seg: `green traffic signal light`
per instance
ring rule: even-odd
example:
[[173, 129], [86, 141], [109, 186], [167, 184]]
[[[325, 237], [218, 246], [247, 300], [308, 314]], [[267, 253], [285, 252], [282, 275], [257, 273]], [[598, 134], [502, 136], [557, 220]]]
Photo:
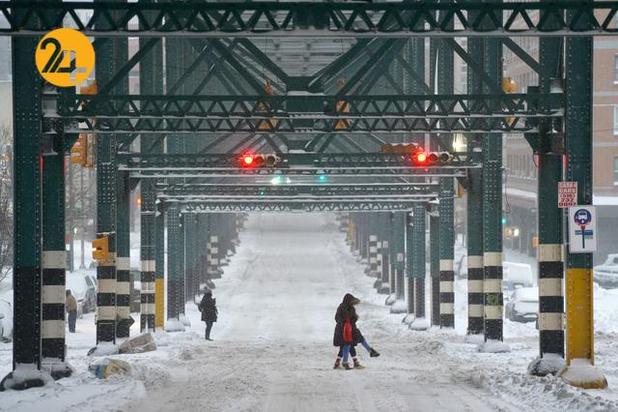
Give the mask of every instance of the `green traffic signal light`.
[[502, 225], [506, 225], [508, 222], [508, 220], [506, 216], [502, 216], [502, 217], [501, 221]]
[[319, 175], [318, 179], [320, 183], [326, 183], [328, 179], [326, 175]]

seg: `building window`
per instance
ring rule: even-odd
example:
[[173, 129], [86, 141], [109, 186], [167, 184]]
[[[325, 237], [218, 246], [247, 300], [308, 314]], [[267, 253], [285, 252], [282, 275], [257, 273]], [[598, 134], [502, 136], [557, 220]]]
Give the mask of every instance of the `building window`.
[[618, 106], [613, 106], [613, 131], [614, 135], [618, 135]]
[[614, 185], [618, 185], [618, 157], [614, 157], [614, 164], [613, 171], [614, 181]]
[[618, 83], [618, 55], [615, 55], [614, 58], [614, 82], [617, 83]]

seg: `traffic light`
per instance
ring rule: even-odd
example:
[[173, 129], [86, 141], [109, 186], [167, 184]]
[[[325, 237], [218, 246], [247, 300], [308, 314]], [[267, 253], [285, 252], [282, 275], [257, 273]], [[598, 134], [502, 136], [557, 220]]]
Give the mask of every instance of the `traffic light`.
[[281, 162], [281, 158], [275, 154], [262, 154], [244, 153], [240, 158], [240, 163], [241, 167], [245, 168], [249, 168], [274, 167]]
[[71, 149], [71, 163], [85, 167], [89, 166], [88, 151], [88, 134], [80, 134], [77, 141], [74, 144]]
[[93, 259], [99, 262], [103, 262], [108, 261], [110, 256], [109, 253], [109, 236], [103, 236], [92, 241], [92, 253]]
[[412, 155], [412, 161], [415, 166], [426, 166], [441, 165], [445, 165], [449, 163], [453, 160], [453, 156], [448, 152], [430, 152], [418, 151]]
[[502, 225], [506, 225], [508, 223], [508, 219], [506, 215], [503, 215], [501, 219], [501, 223]]

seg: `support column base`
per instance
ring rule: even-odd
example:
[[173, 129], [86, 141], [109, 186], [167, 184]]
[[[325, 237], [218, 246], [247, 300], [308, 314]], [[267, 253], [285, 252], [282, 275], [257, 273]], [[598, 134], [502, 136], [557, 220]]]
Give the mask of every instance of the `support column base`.
[[604, 389], [608, 386], [607, 381], [602, 372], [591, 363], [589, 359], [572, 359], [570, 365], [566, 366], [560, 373], [560, 377], [569, 385], [585, 389]]
[[390, 313], [395, 314], [399, 314], [406, 313], [408, 308], [406, 302], [402, 299], [398, 300], [397, 300], [391, 305], [390, 312]]
[[34, 364], [23, 364], [21, 365], [17, 365], [14, 371], [10, 372], [0, 383], [0, 391], [11, 390], [23, 390], [36, 387], [41, 387], [54, 381], [51, 375], [45, 371], [38, 370]]
[[430, 327], [429, 321], [425, 318], [417, 317], [409, 326], [410, 331], [411, 330], [418, 331], [424, 331], [429, 329]]
[[381, 279], [377, 279], [373, 284], [373, 288], [377, 289], [375, 290], [380, 290], [380, 289], [382, 285], [382, 281]]
[[557, 375], [566, 365], [564, 358], [559, 354], [550, 353], [546, 353], [542, 357], [538, 357], [531, 362], [528, 366], [527, 372], [531, 375], [541, 377], [551, 374], [552, 375]]
[[396, 295], [393, 293], [388, 296], [385, 301], [385, 305], [389, 306], [393, 305], [396, 301]]
[[464, 342], [468, 344], [481, 345], [484, 343], [484, 337], [482, 333], [480, 334], [469, 334], [465, 336], [464, 341]]
[[414, 322], [414, 321], [416, 318], [415, 314], [413, 313], [409, 313], [402, 319], [402, 323], [409, 325]]
[[105, 356], [114, 355], [119, 353], [119, 349], [117, 345], [111, 342], [101, 342], [96, 346], [90, 349], [87, 354], [89, 356]]
[[187, 316], [184, 315], [186, 314], [180, 314], [179, 316], [179, 320], [184, 326], [189, 327], [191, 326], [191, 322]]
[[64, 378], [69, 377], [73, 374], [74, 370], [66, 361], [62, 361], [59, 359], [50, 358], [48, 359], [43, 359], [41, 362], [41, 369], [49, 374], [55, 380]]
[[164, 330], [167, 332], [183, 332], [185, 331], [185, 327], [184, 325], [179, 319], [175, 318], [168, 318], [166, 322]]
[[389, 295], [391, 291], [390, 290], [390, 285], [386, 282], [382, 282], [382, 283], [379, 289], [377, 290], [378, 294]]
[[502, 341], [496, 340], [487, 340], [478, 346], [478, 352], [485, 353], [506, 353], [511, 351], [510, 346]]

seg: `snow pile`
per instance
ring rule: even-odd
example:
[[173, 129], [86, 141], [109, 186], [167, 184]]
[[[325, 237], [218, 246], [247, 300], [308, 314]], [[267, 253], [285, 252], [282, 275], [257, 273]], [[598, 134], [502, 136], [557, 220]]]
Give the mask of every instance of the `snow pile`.
[[511, 351], [510, 346], [502, 341], [494, 340], [488, 339], [490, 340], [485, 341], [478, 346], [478, 351], [484, 353], [506, 353]]
[[590, 363], [589, 359], [572, 359], [570, 363], [559, 375], [567, 382], [575, 386], [584, 388], [603, 389], [607, 387], [607, 383], [606, 379], [601, 371]]
[[120, 353], [119, 352], [119, 346], [111, 342], [99, 342], [96, 346], [91, 349], [88, 353], [89, 356], [108, 356]]
[[537, 357], [528, 367], [528, 373], [535, 376], [545, 376], [549, 374], [556, 374], [563, 369], [566, 364], [564, 358], [558, 354], [547, 353], [542, 357]]

